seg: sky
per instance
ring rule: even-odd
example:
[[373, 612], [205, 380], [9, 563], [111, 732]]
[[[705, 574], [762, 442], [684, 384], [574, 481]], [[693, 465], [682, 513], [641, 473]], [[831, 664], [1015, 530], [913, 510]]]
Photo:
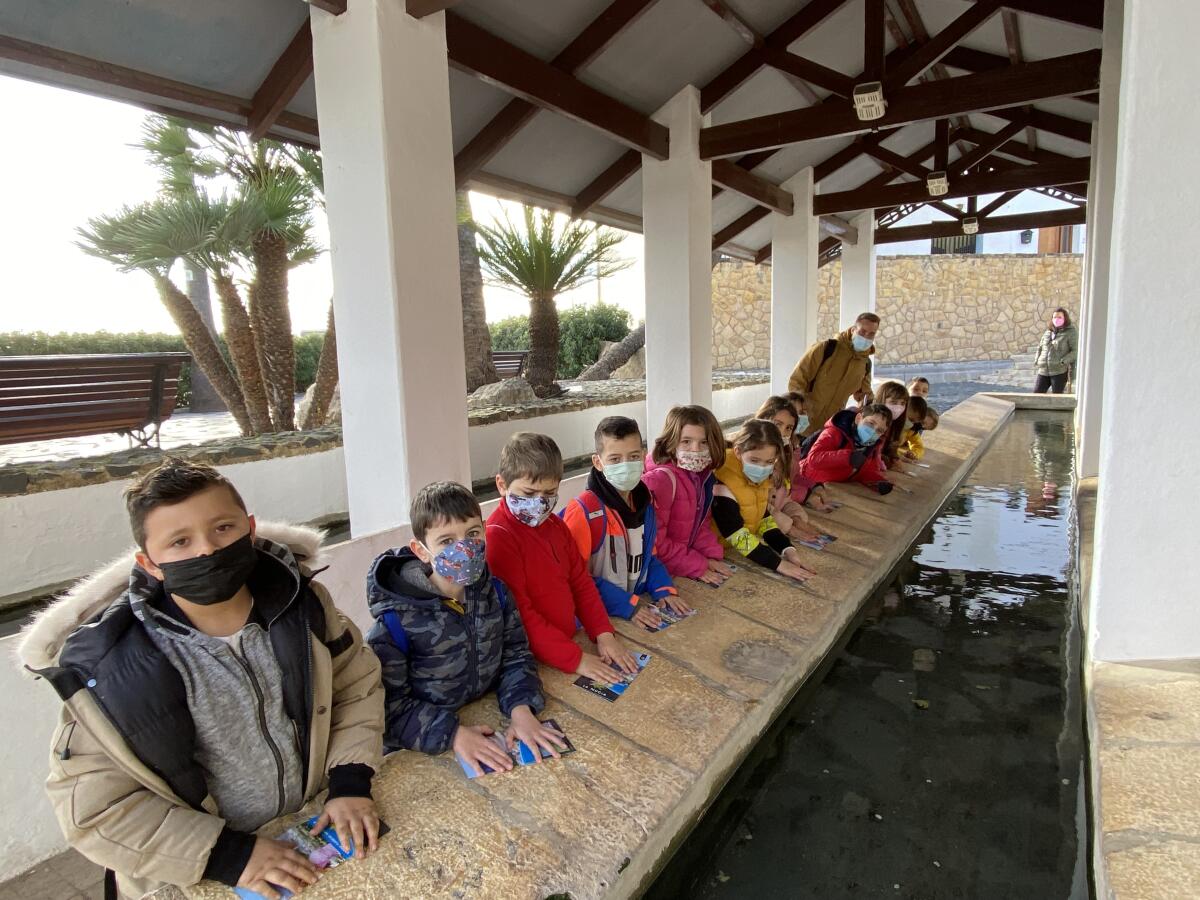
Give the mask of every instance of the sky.
[[[91, 217], [151, 199], [157, 190], [159, 176], [136, 147], [147, 112], [129, 105], [0, 75], [0, 103], [8, 127], [0, 146], [0, 210], [0, 331], [127, 331], [176, 332], [145, 273], [121, 273], [109, 263], [88, 256], [75, 245], [75, 229]], [[635, 321], [645, 316], [641, 235], [628, 234], [619, 252], [635, 262], [623, 272], [560, 297], [560, 308], [580, 303], [591, 304], [600, 298], [628, 309]], [[293, 331], [324, 330], [332, 285], [329, 257], [325, 253], [314, 262], [289, 273]], [[522, 295], [487, 286], [485, 296], [489, 322], [529, 311]], [[475, 193], [471, 197], [475, 218], [485, 223], [507, 206], [514, 215], [520, 206]], [[317, 236], [327, 246], [327, 226], [318, 213]], [[175, 281], [182, 286], [182, 273], [175, 271]]]

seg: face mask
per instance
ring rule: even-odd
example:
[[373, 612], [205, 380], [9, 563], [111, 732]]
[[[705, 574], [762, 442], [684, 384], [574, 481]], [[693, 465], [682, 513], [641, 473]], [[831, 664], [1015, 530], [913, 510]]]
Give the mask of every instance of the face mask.
[[872, 338], [867, 338], [857, 334], [852, 336], [852, 345], [856, 352], [863, 352], [872, 346], [874, 342]]
[[256, 566], [258, 557], [251, 537], [248, 533], [231, 544], [209, 555], [173, 562], [162, 563], [158, 567], [162, 570], [164, 587], [167, 592], [199, 605], [213, 605], [230, 599], [243, 587]]
[[690, 472], [701, 472], [708, 468], [713, 461], [709, 450], [697, 451], [690, 451], [678, 450], [676, 454], [676, 461], [680, 468]]
[[886, 404], [893, 417], [893, 421], [898, 421], [901, 417], [905, 415], [907, 408], [906, 404], [901, 403], [899, 404]]
[[630, 492], [638, 485], [644, 470], [644, 463], [640, 460], [609, 464], [605, 465], [602, 470], [604, 477], [618, 492]]
[[550, 497], [522, 497], [509, 493], [506, 497], [506, 502], [510, 511], [521, 522], [532, 527], [538, 527], [549, 517], [558, 501], [557, 495]]
[[455, 542], [434, 554], [426, 547], [433, 557], [433, 569], [440, 576], [460, 586], [472, 584], [481, 576], [486, 566], [485, 545], [483, 540], [476, 538], [466, 538]]
[[857, 436], [860, 443], [866, 445], [872, 445], [878, 438], [878, 434], [874, 428], [870, 425], [865, 423], [859, 423], [857, 426]]
[[918, 435], [922, 433], [924, 429], [923, 423], [914, 423], [910, 425], [910, 427], [913, 433]]
[[808, 416], [804, 414], [799, 414], [797, 424], [794, 434], [801, 434], [809, 428], [810, 420]]
[[1055, 316], [1052, 321], [1055, 327], [1063, 327], [1065, 324], [1065, 319], [1061, 316]]
[[757, 485], [763, 482], [774, 472], [775, 465], [758, 465], [747, 462], [743, 462], [743, 471], [747, 479], [752, 483]]

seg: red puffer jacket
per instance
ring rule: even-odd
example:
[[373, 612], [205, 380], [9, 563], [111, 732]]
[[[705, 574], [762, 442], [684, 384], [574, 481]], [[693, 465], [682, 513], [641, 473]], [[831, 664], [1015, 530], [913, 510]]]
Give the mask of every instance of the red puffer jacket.
[[[883, 440], [879, 440], [869, 447], [856, 446], [855, 410], [847, 409], [837, 413], [828, 421], [807, 455], [796, 467], [797, 475], [810, 487], [823, 483], [857, 481], [878, 490], [880, 484], [889, 484], [882, 492], [890, 489], [890, 485], [885, 476], [882, 461]], [[861, 466], [855, 467], [850, 458], [856, 450], [866, 451], [866, 460]]]

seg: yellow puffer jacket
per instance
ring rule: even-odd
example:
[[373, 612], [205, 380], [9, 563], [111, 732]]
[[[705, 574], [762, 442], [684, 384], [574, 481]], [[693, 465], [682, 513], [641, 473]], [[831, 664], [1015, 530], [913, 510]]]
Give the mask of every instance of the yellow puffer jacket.
[[864, 351], [855, 351], [852, 341], [853, 326], [837, 334], [835, 349], [828, 360], [824, 359], [825, 341], [819, 341], [812, 345], [795, 367], [789, 379], [788, 390], [804, 392], [810, 424], [804, 436], [819, 432], [833, 415], [845, 407], [847, 401], [855, 391], [871, 393], [872, 383], [869, 365], [875, 350], [873, 346]]
[[900, 444], [900, 450], [903, 452], [910, 452], [918, 461], [924, 454], [925, 450], [923, 441], [919, 434], [911, 428], [906, 428], [903, 433]]
[[743, 529], [727, 538], [722, 536], [714, 521], [711, 527], [724, 544], [733, 548], [743, 555], [747, 555], [761, 542], [759, 538], [767, 531], [778, 527], [769, 512], [768, 506], [773, 489], [772, 480], [768, 479], [757, 485], [746, 479], [741, 460], [730, 450], [723, 466], [715, 472], [716, 480], [730, 490], [738, 504], [744, 525]]

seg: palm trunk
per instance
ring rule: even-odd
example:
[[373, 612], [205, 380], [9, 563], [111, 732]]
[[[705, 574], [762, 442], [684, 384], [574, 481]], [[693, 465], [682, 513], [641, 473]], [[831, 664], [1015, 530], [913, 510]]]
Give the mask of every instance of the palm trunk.
[[619, 342], [608, 349], [594, 364], [583, 371], [577, 378], [582, 381], [595, 381], [609, 379], [615, 370], [624, 365], [639, 350], [645, 346], [645, 324], [642, 323]]
[[[187, 294], [190, 301], [200, 314], [202, 320], [211, 332], [215, 333], [207, 272], [204, 268], [185, 258], [183, 264], [187, 286]], [[222, 412], [226, 410], [215, 390], [201, 370], [197, 369], [191, 373], [191, 409], [196, 412]]]
[[269, 433], [272, 429], [271, 417], [250, 320], [234, 280], [227, 272], [214, 272], [213, 277], [221, 307], [225, 340], [242, 388], [249, 416], [255, 433]]
[[329, 309], [327, 328], [318, 363], [311, 400], [305, 415], [299, 423], [300, 430], [307, 430], [320, 427], [324, 424], [332, 397], [338, 381], [337, 349], [334, 310], [332, 302]]
[[560, 328], [554, 294], [549, 292], [538, 292], [530, 296], [530, 316], [529, 320], [530, 352], [527, 364], [527, 380], [539, 395], [555, 383], [559, 353]]
[[499, 377], [491, 357], [492, 347], [483, 294], [483, 284], [468, 193], [464, 190], [457, 193], [458, 244], [467, 389], [469, 393], [482, 385], [498, 381]]
[[215, 339], [186, 295], [174, 285], [166, 275], [157, 273], [153, 276], [161, 300], [182, 334], [185, 345], [192, 356], [194, 365], [201, 369], [208, 377], [214, 388], [226, 405], [244, 435], [252, 434], [253, 430], [247, 411], [243, 394], [236, 378], [230, 369]]
[[288, 298], [287, 274], [288, 270], [287, 247], [285, 239], [266, 231], [257, 234], [252, 241], [252, 253], [255, 269], [255, 277], [249, 291], [249, 315], [258, 350], [259, 362], [267, 386], [268, 400], [275, 431], [295, 431], [294, 413], [295, 401], [295, 359]]

